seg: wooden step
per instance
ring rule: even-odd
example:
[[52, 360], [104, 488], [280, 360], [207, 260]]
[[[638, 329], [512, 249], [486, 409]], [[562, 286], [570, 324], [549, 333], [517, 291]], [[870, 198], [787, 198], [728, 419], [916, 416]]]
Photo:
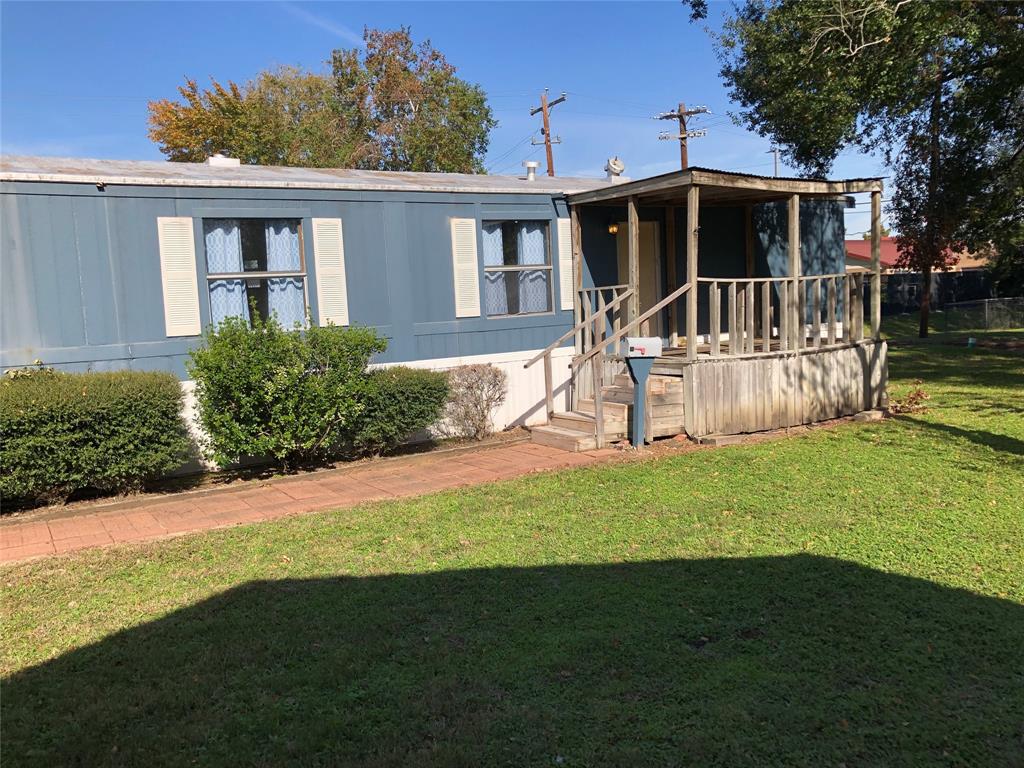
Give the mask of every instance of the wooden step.
[[[678, 391], [682, 392], [682, 377], [678, 376], [652, 375], [649, 378], [648, 382], [649, 392], [653, 394], [660, 394]], [[615, 376], [609, 386], [612, 386], [632, 390], [633, 384], [631, 377], [628, 373], [620, 373]]]
[[632, 388], [627, 389], [619, 386], [606, 386], [601, 389], [605, 406], [614, 403], [630, 406], [634, 403], [634, 394]]
[[[550, 421], [551, 425], [569, 429], [573, 429], [596, 435], [596, 427], [593, 413], [573, 412], [561, 412], [553, 415]], [[604, 433], [606, 439], [615, 439], [626, 434], [627, 426], [625, 416], [616, 414], [618, 419], [606, 409], [604, 415]]]
[[576, 429], [582, 431], [593, 431], [595, 426], [593, 414], [574, 412], [557, 412], [552, 415], [549, 424], [568, 429]]
[[575, 452], [596, 449], [596, 438], [593, 431], [589, 433], [574, 429], [569, 429], [553, 425], [532, 427], [531, 432], [531, 438], [533, 443]]
[[[632, 399], [627, 403], [622, 403], [605, 400], [603, 402], [603, 412], [607, 423], [609, 419], [617, 421], [624, 421], [628, 416]], [[577, 407], [579, 412], [592, 415], [594, 411], [594, 400], [589, 398], [581, 398], [578, 403]]]
[[[648, 407], [667, 406], [676, 406], [682, 408], [685, 396], [681, 390], [660, 392], [652, 390], [648, 394], [647, 401]], [[617, 386], [603, 387], [602, 392], [606, 403], [611, 402], [632, 405], [634, 401], [634, 393], [632, 389], [625, 389]]]

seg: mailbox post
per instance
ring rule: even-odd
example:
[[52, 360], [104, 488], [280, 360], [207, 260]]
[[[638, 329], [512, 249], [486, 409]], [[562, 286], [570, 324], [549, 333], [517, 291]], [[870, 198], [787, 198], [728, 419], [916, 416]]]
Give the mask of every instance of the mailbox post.
[[645, 443], [645, 419], [647, 382], [655, 360], [662, 354], [662, 339], [658, 337], [627, 337], [626, 361], [634, 386], [633, 428], [631, 437], [633, 446], [641, 449]]

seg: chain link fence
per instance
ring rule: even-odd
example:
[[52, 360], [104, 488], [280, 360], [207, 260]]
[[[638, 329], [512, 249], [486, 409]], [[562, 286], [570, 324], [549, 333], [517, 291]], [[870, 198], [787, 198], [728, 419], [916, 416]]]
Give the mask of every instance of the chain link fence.
[[945, 304], [942, 315], [943, 331], [993, 330], [1024, 329], [1024, 296], [1016, 298], [988, 299]]

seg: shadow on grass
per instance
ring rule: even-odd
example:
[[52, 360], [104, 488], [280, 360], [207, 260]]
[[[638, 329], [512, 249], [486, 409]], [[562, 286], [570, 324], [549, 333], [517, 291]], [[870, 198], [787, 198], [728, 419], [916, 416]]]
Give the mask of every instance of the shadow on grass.
[[940, 432], [957, 439], [961, 439], [1005, 453], [1024, 458], [1024, 441], [1011, 436], [985, 430], [967, 429], [942, 422], [930, 421], [900, 414], [897, 419], [911, 423], [916, 426]]
[[453, 571], [430, 574], [250, 583], [15, 675], [3, 685], [3, 750], [5, 766], [24, 765], [733, 765], [1019, 765], [1024, 759], [1024, 606], [830, 559], [801, 556]]
[[935, 346], [931, 347], [920, 346], [916, 347], [902, 347], [890, 354], [890, 383], [898, 383], [902, 379], [922, 379], [928, 383], [962, 383], [974, 388], [1024, 388], [1024, 351], [957, 348]]

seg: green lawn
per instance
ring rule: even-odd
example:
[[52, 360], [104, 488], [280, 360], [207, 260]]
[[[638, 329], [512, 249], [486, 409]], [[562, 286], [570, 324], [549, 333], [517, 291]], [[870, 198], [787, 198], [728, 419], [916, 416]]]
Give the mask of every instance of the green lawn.
[[[962, 341], [971, 336], [992, 340], [1024, 340], [1024, 328], [1012, 328], [997, 330], [987, 330], [980, 324], [976, 327], [970, 323], [977, 313], [954, 312], [952, 321], [948, 323], [944, 311], [933, 311], [929, 318], [929, 339], [933, 342]], [[919, 330], [919, 316], [917, 312], [887, 316], [882, 319], [882, 335], [888, 339], [914, 340], [918, 338]], [[870, 334], [870, 323], [864, 332]]]
[[151, 545], [92, 551], [3, 570], [2, 743], [4, 765], [584, 766], [599, 765], [1024, 766], [1024, 355], [1004, 351], [930, 346], [891, 351], [892, 394], [897, 397], [921, 377], [932, 410], [875, 424], [846, 424], [780, 440], [540, 476], [474, 489], [198, 535]]

